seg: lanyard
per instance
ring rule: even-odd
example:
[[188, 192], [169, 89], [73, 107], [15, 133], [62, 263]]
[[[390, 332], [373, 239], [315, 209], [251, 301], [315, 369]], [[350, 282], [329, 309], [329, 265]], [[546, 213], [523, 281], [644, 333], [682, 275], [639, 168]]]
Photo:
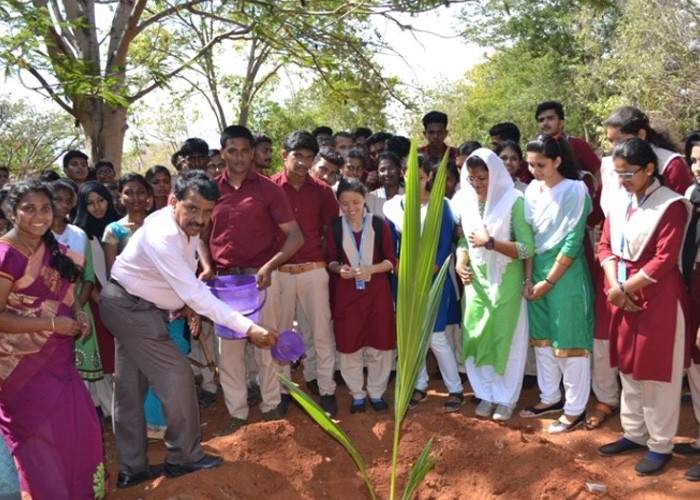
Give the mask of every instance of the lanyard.
[[[363, 217], [363, 225], [361, 233], [359, 246], [358, 249], [357, 262], [357, 266], [360, 267], [362, 263], [361, 261], [362, 257], [362, 250], [368, 222], [369, 218], [366, 213]], [[349, 224], [347, 217], [343, 217], [344, 222], [348, 231], [348, 233], [351, 237], [354, 233]]]

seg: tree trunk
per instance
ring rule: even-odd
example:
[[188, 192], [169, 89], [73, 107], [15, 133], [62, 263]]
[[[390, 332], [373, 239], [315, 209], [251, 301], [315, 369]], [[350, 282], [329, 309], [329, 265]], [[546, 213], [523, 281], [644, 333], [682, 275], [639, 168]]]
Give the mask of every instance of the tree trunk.
[[101, 159], [107, 159], [114, 164], [117, 177], [121, 175], [122, 157], [126, 131], [128, 127], [127, 122], [128, 107], [120, 106], [112, 107], [97, 98], [89, 102], [85, 110], [77, 111], [77, 118], [86, 139], [87, 151], [91, 163]]

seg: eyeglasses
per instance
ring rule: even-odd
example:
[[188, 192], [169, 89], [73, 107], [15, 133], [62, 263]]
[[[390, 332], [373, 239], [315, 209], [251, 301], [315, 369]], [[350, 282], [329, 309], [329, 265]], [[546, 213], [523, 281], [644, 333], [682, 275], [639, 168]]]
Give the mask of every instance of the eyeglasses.
[[619, 172], [615, 171], [615, 173], [620, 180], [629, 180], [633, 178], [639, 172], [644, 169], [640, 167], [639, 169], [633, 172]]

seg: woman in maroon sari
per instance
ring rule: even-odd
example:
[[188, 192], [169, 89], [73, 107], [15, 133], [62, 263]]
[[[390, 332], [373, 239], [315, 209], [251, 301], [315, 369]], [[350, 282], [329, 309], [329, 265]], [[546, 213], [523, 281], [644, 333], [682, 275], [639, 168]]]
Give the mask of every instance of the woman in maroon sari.
[[16, 183], [8, 197], [14, 228], [0, 239], [0, 431], [17, 463], [22, 493], [36, 499], [71, 499], [100, 498], [104, 496], [104, 467], [100, 425], [89, 395], [73, 363], [73, 338], [88, 331], [87, 318], [75, 303], [75, 283], [82, 271], [75, 261], [80, 258], [57, 243], [50, 229], [53, 216], [51, 193], [46, 184], [31, 181]]

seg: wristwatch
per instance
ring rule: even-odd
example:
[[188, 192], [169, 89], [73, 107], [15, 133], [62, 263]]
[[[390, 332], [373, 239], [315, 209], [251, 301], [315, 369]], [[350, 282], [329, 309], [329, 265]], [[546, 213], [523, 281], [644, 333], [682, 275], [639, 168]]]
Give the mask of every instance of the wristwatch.
[[493, 250], [495, 245], [495, 241], [494, 237], [490, 236], [488, 240], [484, 245], [485, 248], [489, 250]]

